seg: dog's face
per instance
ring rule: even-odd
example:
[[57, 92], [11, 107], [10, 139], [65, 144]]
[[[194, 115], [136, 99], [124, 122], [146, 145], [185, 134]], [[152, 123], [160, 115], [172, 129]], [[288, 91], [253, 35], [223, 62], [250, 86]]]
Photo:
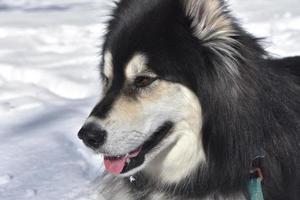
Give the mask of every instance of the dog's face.
[[[201, 126], [201, 108], [198, 99], [194, 93], [184, 85], [166, 80], [154, 72], [148, 64], [148, 58], [146, 54], [136, 52], [124, 66], [124, 73], [116, 75], [114, 72], [113, 56], [111, 52], [106, 52], [103, 61], [102, 69], [103, 91], [104, 95], [102, 99], [92, 112], [80, 134], [86, 144], [97, 152], [104, 154], [104, 163], [108, 171], [117, 175], [121, 175], [126, 176], [131, 175], [142, 169], [147, 168], [149, 172], [159, 173], [159, 169], [170, 170], [180, 167], [184, 168], [183, 173], [188, 173], [187, 168], [193, 169], [203, 154], [201, 154], [201, 136], [200, 132]], [[188, 174], [180, 174], [181, 177]], [[170, 180], [174, 177], [170, 175]]]
[[[103, 57], [101, 67], [101, 73], [103, 88], [103, 97], [93, 110], [79, 134], [84, 143], [98, 153], [104, 154], [104, 163], [107, 170], [115, 175], [128, 176], [142, 170], [148, 173], [152, 173], [170, 183], [177, 182], [191, 174], [201, 162], [205, 161], [201, 132], [202, 126], [202, 110], [199, 98], [196, 94], [199, 90], [199, 84], [207, 66], [205, 57], [210, 53], [218, 50], [214, 38], [222, 34], [222, 38], [216, 38], [217, 41], [221, 41], [228, 36], [232, 35], [229, 23], [220, 13], [220, 5], [218, 0], [142, 0], [124, 0], [119, 3], [114, 13], [114, 18], [110, 21], [103, 50]], [[210, 23], [212, 28], [199, 19], [199, 14], [206, 15], [205, 22]], [[208, 36], [215, 28], [218, 34]], [[226, 48], [225, 41], [220, 48]], [[217, 20], [220, 24], [216, 24], [213, 20]], [[201, 27], [203, 32], [198, 32]]]

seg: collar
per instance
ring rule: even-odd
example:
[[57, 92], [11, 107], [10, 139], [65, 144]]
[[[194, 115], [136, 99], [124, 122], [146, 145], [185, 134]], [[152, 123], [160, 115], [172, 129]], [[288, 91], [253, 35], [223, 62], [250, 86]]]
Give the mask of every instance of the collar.
[[248, 191], [250, 195], [250, 199], [253, 200], [264, 200], [262, 187], [262, 183], [264, 178], [263, 175], [262, 166], [262, 162], [265, 156], [257, 156], [252, 162], [252, 169], [250, 172], [250, 181], [248, 185]]

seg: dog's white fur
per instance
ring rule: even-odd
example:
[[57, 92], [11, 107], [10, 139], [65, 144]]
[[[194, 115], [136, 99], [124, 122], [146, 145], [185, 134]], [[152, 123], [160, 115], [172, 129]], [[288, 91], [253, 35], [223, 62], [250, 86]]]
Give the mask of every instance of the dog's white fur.
[[107, 78], [111, 80], [112, 78], [113, 80], [113, 70], [112, 65], [113, 67], [112, 60], [112, 56], [111, 52], [107, 51], [104, 55], [104, 59], [105, 61], [103, 67], [103, 73]]
[[125, 71], [126, 76], [127, 80], [133, 80], [137, 75], [141, 75], [141, 74], [145, 73], [145, 72], [147, 68], [147, 59], [143, 54], [139, 53], [135, 54], [137, 55], [134, 55], [127, 65]]
[[146, 172], [151, 173], [151, 175], [160, 177], [163, 182], [171, 183], [175, 183], [192, 174], [192, 172], [200, 162], [205, 162], [205, 156], [202, 144], [201, 125], [202, 127], [201, 114], [201, 108], [198, 100], [196, 96], [189, 90], [185, 87], [177, 84], [178, 88], [178, 93], [176, 98], [177, 100], [182, 99], [180, 107], [177, 114], [181, 117], [176, 125], [175, 129], [173, 134], [176, 135], [176, 143], [169, 149], [157, 156], [147, 168], [146, 167]]

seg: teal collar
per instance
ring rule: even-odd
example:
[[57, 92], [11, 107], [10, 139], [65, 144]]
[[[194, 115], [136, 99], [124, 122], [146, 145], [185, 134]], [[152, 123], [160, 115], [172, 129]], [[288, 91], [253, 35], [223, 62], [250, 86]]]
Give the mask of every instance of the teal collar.
[[256, 177], [251, 179], [248, 186], [248, 190], [250, 195], [250, 199], [253, 200], [264, 200], [262, 188], [262, 177]]
[[252, 169], [254, 169], [250, 171], [250, 181], [248, 185], [248, 191], [250, 196], [250, 200], [264, 200], [262, 186], [262, 182], [264, 178], [263, 176], [262, 167], [262, 162], [265, 156], [257, 156], [252, 162]]

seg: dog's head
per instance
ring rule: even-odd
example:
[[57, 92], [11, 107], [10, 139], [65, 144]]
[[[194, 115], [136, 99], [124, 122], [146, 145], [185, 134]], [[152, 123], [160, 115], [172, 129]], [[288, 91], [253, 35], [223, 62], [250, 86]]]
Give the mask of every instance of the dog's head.
[[[236, 51], [234, 47], [239, 45], [235, 42], [235, 26], [224, 7], [223, 3], [218, 0], [122, 0], [118, 5], [108, 26], [108, 31], [105, 38], [101, 68], [101, 74], [103, 86], [103, 97], [93, 110], [79, 134], [84, 143], [98, 153], [104, 154], [104, 163], [108, 171], [116, 175], [129, 176], [141, 170], [159, 176], [168, 182], [175, 182], [187, 176], [202, 162], [204, 163], [206, 158], [202, 142], [203, 111], [200, 97], [206, 95], [201, 88], [208, 87], [207, 80], [213, 81], [214, 73], [227, 73], [234, 77], [238, 72], [234, 64]], [[216, 70], [216, 66], [222, 66], [221, 68]]]

